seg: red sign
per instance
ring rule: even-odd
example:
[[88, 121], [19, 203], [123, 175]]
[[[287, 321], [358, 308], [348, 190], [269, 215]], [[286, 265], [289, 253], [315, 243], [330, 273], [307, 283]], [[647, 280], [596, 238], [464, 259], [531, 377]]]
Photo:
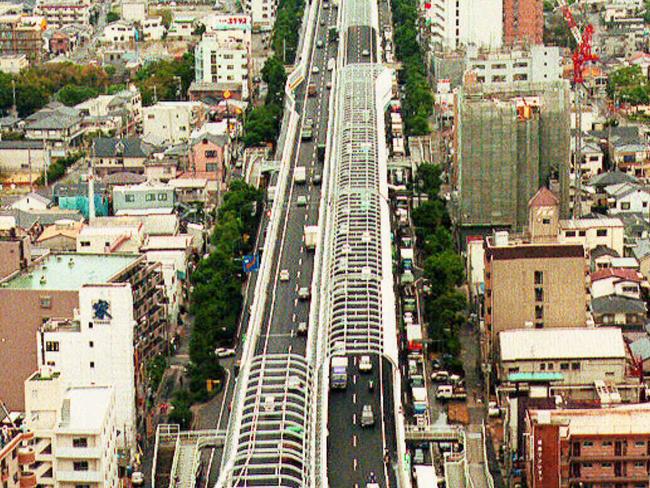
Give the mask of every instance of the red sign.
[[532, 488], [560, 488], [559, 458], [560, 454], [559, 437], [559, 426], [550, 424], [535, 424], [531, 455], [533, 461], [532, 474], [533, 481]]

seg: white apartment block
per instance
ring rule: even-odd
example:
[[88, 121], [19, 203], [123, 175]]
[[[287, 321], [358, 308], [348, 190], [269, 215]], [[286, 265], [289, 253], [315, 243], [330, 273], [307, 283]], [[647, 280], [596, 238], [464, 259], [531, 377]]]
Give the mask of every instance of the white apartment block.
[[504, 85], [519, 82], [536, 82], [556, 81], [562, 79], [562, 57], [559, 47], [554, 47], [539, 45], [526, 50], [516, 50], [491, 51], [482, 53], [474, 49], [469, 53], [467, 66], [475, 73], [477, 82], [489, 85]]
[[102, 37], [102, 42], [113, 44], [128, 44], [134, 42], [135, 38], [135, 31], [133, 26], [128, 22], [121, 20], [119, 20], [107, 25], [104, 29]]
[[159, 102], [155, 105], [143, 108], [143, 139], [147, 142], [155, 145], [168, 144], [176, 144], [188, 141], [193, 129], [199, 126], [203, 119], [204, 112], [202, 103], [198, 102], [184, 101], [166, 101], [164, 102]]
[[164, 36], [165, 32], [165, 28], [162, 22], [162, 16], [147, 17], [142, 23], [142, 27], [143, 35], [145, 41], [154, 41], [161, 40]]
[[47, 21], [48, 27], [55, 28], [59, 28], [67, 26], [72, 26], [81, 27], [90, 25], [90, 17], [91, 3], [87, 0], [38, 0], [35, 10], [35, 13], [44, 17]]
[[61, 321], [51, 320], [44, 325], [38, 335], [39, 368], [49, 368], [63, 376], [68, 384], [78, 386], [104, 385], [113, 387], [116, 401], [115, 419], [121, 433], [118, 437], [118, 444], [132, 450], [135, 445], [136, 421], [134, 351], [134, 335], [135, 321], [133, 315], [133, 298], [131, 286], [127, 283], [84, 285], [79, 292], [79, 302], [78, 319]]
[[116, 408], [113, 388], [109, 386], [69, 386], [63, 376], [58, 373], [52, 373], [45, 368], [29, 377], [25, 383], [26, 423], [34, 434], [34, 446], [36, 461], [32, 468], [39, 486], [63, 487], [114, 488], [119, 487], [117, 453], [118, 448], [117, 433], [120, 427], [116, 422], [115, 413]]
[[501, 0], [431, 0], [429, 9], [425, 8], [425, 22], [431, 35], [431, 42], [447, 49], [455, 49], [462, 46], [472, 46], [496, 48], [501, 47], [503, 35], [503, 5]]
[[226, 31], [212, 31], [203, 35], [201, 42], [195, 47], [195, 82], [221, 83], [241, 85], [242, 99], [248, 99], [249, 93], [250, 71], [252, 67], [251, 46], [251, 36], [250, 32], [239, 30], [230, 30]]
[[624, 224], [622, 220], [618, 218], [597, 218], [593, 219], [559, 220], [559, 242], [566, 244], [582, 244], [587, 251], [591, 251], [598, 246], [605, 246], [616, 251], [620, 256], [624, 256]]
[[244, 0], [243, 3], [244, 12], [250, 16], [252, 20], [253, 29], [263, 31], [268, 31], [272, 30], [275, 20], [277, 8], [277, 0]]

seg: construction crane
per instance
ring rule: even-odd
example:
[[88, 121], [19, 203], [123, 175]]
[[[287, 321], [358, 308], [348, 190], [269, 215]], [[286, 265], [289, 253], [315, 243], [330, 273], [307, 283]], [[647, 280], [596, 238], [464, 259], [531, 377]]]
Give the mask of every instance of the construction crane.
[[586, 64], [597, 61], [600, 58], [592, 52], [592, 41], [595, 30], [592, 24], [588, 23], [581, 32], [580, 28], [577, 23], [566, 0], [556, 0], [559, 7], [573, 37], [576, 43], [576, 47], [572, 55], [573, 69], [573, 87], [575, 96], [576, 112], [575, 163], [575, 197], [573, 211], [573, 217], [580, 217], [581, 213], [581, 198], [582, 176], [581, 172], [582, 158], [581, 150], [582, 142], [581, 124], [582, 118], [582, 99], [584, 90], [584, 69]]

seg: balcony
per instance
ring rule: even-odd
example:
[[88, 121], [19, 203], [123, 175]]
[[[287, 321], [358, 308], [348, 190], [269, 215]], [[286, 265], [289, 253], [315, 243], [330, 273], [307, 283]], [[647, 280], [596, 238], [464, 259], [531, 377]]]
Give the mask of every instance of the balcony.
[[100, 448], [96, 447], [81, 448], [69, 447], [63, 448], [57, 448], [56, 452], [57, 458], [74, 459], [91, 459], [89, 458], [98, 459], [101, 457], [101, 452]]
[[34, 448], [30, 446], [26, 446], [18, 448], [18, 463], [21, 465], [26, 465], [33, 464], [36, 459], [36, 454]]
[[76, 483], [103, 483], [103, 478], [101, 473], [97, 471], [92, 471], [57, 471], [57, 481], [61, 482]]
[[36, 487], [37, 481], [35, 473], [31, 471], [23, 471], [20, 476], [20, 488], [32, 488]]
[[585, 462], [616, 461], [650, 461], [650, 454], [645, 453], [619, 454], [618, 455], [613, 452], [609, 454], [603, 453], [598, 453], [591, 455], [573, 456], [570, 458], [570, 462]]

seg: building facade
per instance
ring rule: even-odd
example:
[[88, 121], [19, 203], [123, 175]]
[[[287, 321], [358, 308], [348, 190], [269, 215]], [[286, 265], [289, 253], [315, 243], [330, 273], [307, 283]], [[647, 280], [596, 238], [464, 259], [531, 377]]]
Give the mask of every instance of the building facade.
[[587, 270], [584, 249], [581, 245], [546, 243], [528, 243], [521, 241], [510, 242], [507, 233], [496, 233], [494, 237], [488, 237], [485, 241], [485, 306], [484, 310], [485, 326], [494, 342], [500, 331], [530, 327], [535, 328], [576, 327], [585, 326], [587, 318], [587, 293], [585, 283]]
[[596, 381], [606, 380], [618, 384], [624, 382], [626, 369], [626, 347], [621, 330], [613, 327], [595, 328], [584, 328], [522, 329], [503, 331], [499, 333], [499, 360], [497, 368], [498, 377], [501, 382], [506, 382], [528, 375], [531, 379], [538, 375], [554, 374], [554, 384], [575, 385], [592, 385]]
[[115, 415], [116, 408], [114, 389], [110, 386], [69, 386], [61, 374], [44, 369], [31, 375], [25, 383], [26, 422], [34, 436], [35, 463], [32, 468], [39, 486], [85, 486], [95, 488], [115, 488], [119, 487], [118, 472], [118, 426]]
[[428, 31], [432, 43], [445, 49], [456, 49], [463, 46], [474, 46], [496, 48], [501, 46], [503, 33], [502, 12], [502, 0], [469, 0], [461, 2], [453, 0], [433, 0], [425, 10], [425, 14], [428, 26]]
[[202, 103], [198, 102], [172, 102], [159, 102], [155, 105], [143, 108], [143, 139], [147, 142], [155, 145], [168, 144], [176, 144], [189, 141], [193, 129], [201, 125], [205, 116], [205, 111]]
[[648, 458], [650, 454], [650, 403], [602, 408], [583, 409], [529, 410], [526, 417], [525, 467], [527, 486], [534, 488], [558, 488], [614, 486], [620, 488], [648, 487]]
[[61, 28], [67, 26], [89, 26], [90, 22], [91, 2], [87, 0], [38, 0], [35, 10], [35, 13], [44, 17], [47, 21], [48, 26], [52, 28]]
[[508, 45], [519, 44], [535, 45], [543, 42], [544, 19], [543, 14], [543, 0], [503, 0], [503, 25], [504, 43]]
[[8, 15], [0, 16], [0, 54], [5, 55], [25, 55], [30, 63], [40, 63], [43, 58], [44, 44], [43, 37], [43, 33], [47, 26], [45, 18], [38, 16]]

